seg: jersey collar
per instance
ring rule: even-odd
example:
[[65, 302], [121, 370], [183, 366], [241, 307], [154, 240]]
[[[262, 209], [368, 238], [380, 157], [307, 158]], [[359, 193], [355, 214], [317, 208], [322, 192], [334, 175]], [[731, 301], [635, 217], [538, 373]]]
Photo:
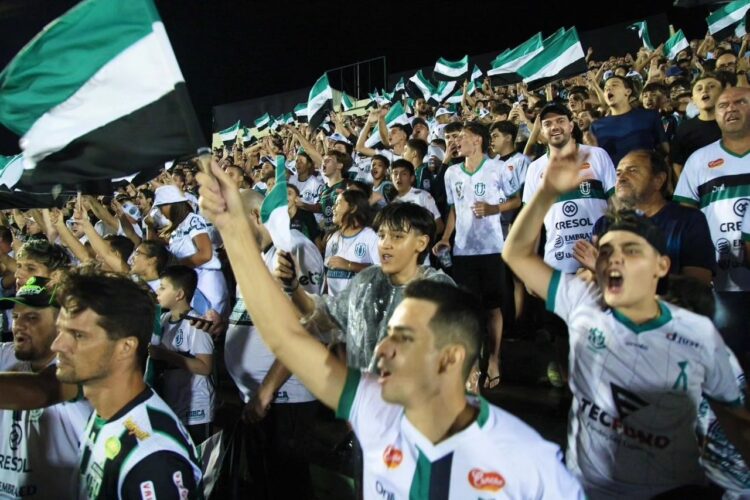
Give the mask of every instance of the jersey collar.
[[615, 319], [627, 328], [637, 334], [644, 333], [642, 332], [658, 329], [673, 319], [670, 311], [662, 301], [658, 301], [660, 312], [659, 316], [642, 324], [637, 324], [632, 321], [614, 309], [611, 310]]

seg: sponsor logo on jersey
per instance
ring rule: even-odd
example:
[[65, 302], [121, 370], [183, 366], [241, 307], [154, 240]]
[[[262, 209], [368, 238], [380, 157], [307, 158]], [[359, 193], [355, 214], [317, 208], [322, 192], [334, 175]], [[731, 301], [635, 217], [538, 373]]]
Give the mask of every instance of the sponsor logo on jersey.
[[688, 361], [682, 361], [677, 363], [679, 367], [680, 371], [673, 385], [672, 389], [681, 391], [686, 392], [688, 388], [688, 378], [687, 374], [686, 369], [688, 365]]
[[500, 473], [492, 471], [486, 472], [478, 468], [474, 468], [468, 472], [468, 480], [472, 487], [479, 490], [484, 491], [499, 492], [505, 485], [505, 479]]
[[275, 399], [276, 403], [277, 402], [289, 401], [289, 397], [288, 392], [284, 390], [285, 391], [277, 391]]
[[114, 459], [121, 451], [121, 443], [118, 437], [112, 436], [105, 441], [104, 452], [105, 450], [105, 456], [110, 460]]
[[568, 201], [563, 204], [562, 209], [563, 214], [568, 217], [572, 217], [576, 215], [578, 211], [578, 207], [576, 203], [571, 201]]
[[720, 158], [715, 160], [708, 162], [708, 167], [712, 169], [717, 168], [721, 166], [725, 163], [724, 159]]
[[130, 435], [134, 435], [140, 442], [150, 437], [150, 434], [142, 430], [131, 418], [127, 418], [123, 424], [128, 431]]
[[338, 251], [339, 246], [337, 241], [332, 244], [331, 249], [332, 254], [335, 255], [339, 252]]
[[455, 184], [455, 187], [456, 195], [459, 200], [464, 198], [463, 197], [464, 193], [463, 192], [463, 183], [464, 182], [460, 181]]
[[558, 235], [555, 239], [554, 244], [554, 248], [561, 248], [564, 244], [564, 240], [562, 236], [560, 235]]
[[145, 481], [140, 484], [141, 500], [156, 500], [156, 497], [153, 482], [151, 481]]
[[613, 400], [619, 416], [623, 419], [645, 407], [649, 406], [649, 403], [644, 400], [637, 395], [611, 382], [610, 384]]
[[731, 243], [728, 239], [724, 238], [719, 238], [716, 242], [716, 248], [717, 252], [721, 255], [727, 255], [731, 253]]
[[[659, 449], [663, 449], [670, 445], [671, 440], [668, 436], [660, 435], [654, 435], [652, 432], [634, 427], [623, 421], [626, 417], [634, 411], [626, 412], [626, 416], [622, 416], [622, 413], [619, 418], [608, 413], [601, 407], [586, 398], [581, 398], [579, 413], [588, 419], [589, 422], [611, 430], [620, 435], [628, 438], [638, 444]], [[626, 399], [625, 405], [630, 406], [633, 402]], [[617, 437], [610, 438], [611, 434], [607, 433], [607, 439], [618, 439]], [[631, 393], [628, 393], [633, 397], [641, 399]], [[644, 407], [649, 404], [644, 402]], [[602, 431], [595, 429], [600, 434]], [[622, 411], [618, 407], [618, 412]]]
[[[27, 473], [34, 472], [27, 458], [10, 455], [0, 454], [0, 469], [7, 471], [21, 473]], [[23, 496], [22, 494], [17, 496]]]
[[12, 451], [16, 451], [23, 439], [23, 431], [20, 425], [16, 421], [12, 425], [11, 432], [9, 438], [9, 446]]
[[701, 347], [701, 344], [695, 341], [686, 338], [682, 336], [675, 332], [671, 332], [666, 334], [665, 336], [667, 340], [674, 342], [680, 345], [685, 345], [690, 347], [699, 348]]
[[196, 230], [201, 230], [206, 229], [206, 224], [197, 217], [192, 217], [189, 226], [189, 231]]
[[563, 260], [565, 257], [565, 252], [561, 251], [557, 251], [559, 252], [555, 252], [554, 255], [555, 259], [559, 261]]
[[361, 258], [365, 256], [366, 250], [366, 245], [363, 243], [357, 243], [355, 246], [355, 256]]
[[181, 471], [175, 471], [172, 476], [173, 482], [177, 489], [178, 493], [180, 499], [189, 499], [189, 493], [188, 489], [184, 486], [184, 482], [183, 480]]
[[561, 230], [562, 229], [568, 229], [580, 227], [592, 226], [590, 219], [586, 218], [581, 218], [579, 219], [572, 219], [568, 220], [560, 221], [555, 224], [555, 229]]
[[375, 490], [377, 495], [381, 498], [388, 500], [395, 500], [395, 493], [389, 490], [378, 480], [375, 485]]
[[603, 331], [599, 329], [594, 327], [589, 329], [588, 336], [588, 348], [593, 352], [599, 352], [606, 349], [606, 345], [605, 336]]
[[310, 284], [319, 285], [322, 281], [322, 273], [318, 273], [310, 271], [305, 275], [299, 276], [299, 282], [302, 287], [306, 286]]
[[402, 462], [403, 458], [403, 454], [401, 450], [392, 445], [388, 445], [385, 449], [383, 453], [383, 460], [388, 469], [394, 469], [398, 467]]
[[485, 184], [480, 182], [475, 185], [474, 186], [474, 192], [476, 196], [484, 196], [486, 192], [486, 188]]
[[746, 198], [740, 198], [735, 201], [733, 205], [733, 210], [735, 214], [739, 217], [743, 217], [746, 211], [748, 203], [750, 203], [750, 199]]

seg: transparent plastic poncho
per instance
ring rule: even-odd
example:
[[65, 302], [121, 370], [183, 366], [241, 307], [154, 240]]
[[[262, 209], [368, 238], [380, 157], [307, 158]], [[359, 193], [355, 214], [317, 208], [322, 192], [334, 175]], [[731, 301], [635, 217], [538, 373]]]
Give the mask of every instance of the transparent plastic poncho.
[[[403, 297], [405, 285], [399, 286], [394, 285], [378, 265], [367, 268], [356, 275], [347, 288], [335, 297], [325, 295], [314, 297], [316, 306], [314, 313], [305, 319], [306, 326], [310, 332], [328, 343], [337, 342], [346, 342], [347, 362], [349, 367], [373, 372], [377, 371], [374, 353], [377, 343], [386, 336], [388, 321]], [[453, 280], [443, 272], [426, 266], [420, 266], [417, 279], [427, 279], [454, 284]]]

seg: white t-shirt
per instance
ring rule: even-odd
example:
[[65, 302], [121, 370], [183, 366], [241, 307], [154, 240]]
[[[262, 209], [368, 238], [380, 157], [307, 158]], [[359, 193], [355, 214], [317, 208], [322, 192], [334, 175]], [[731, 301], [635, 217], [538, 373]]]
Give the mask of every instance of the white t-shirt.
[[750, 151], [741, 158], [725, 150], [719, 140], [694, 152], [688, 159], [675, 189], [674, 201], [697, 207], [704, 213], [708, 222], [716, 253], [717, 263], [717, 273], [714, 279], [714, 286], [717, 291], [750, 291], [750, 269], [745, 267], [744, 254], [744, 247], [741, 234], [743, 217], [750, 202]]
[[[215, 393], [214, 385], [210, 376], [193, 374], [186, 370], [170, 366], [166, 368], [163, 374], [162, 398], [186, 426], [213, 422]], [[166, 312], [160, 318], [162, 333], [159, 345], [182, 356], [191, 357], [201, 354], [214, 355], [214, 344], [210, 335], [206, 332], [197, 328], [186, 319], [175, 322], [170, 321], [170, 313]], [[188, 314], [194, 317], [201, 316], [196, 312], [191, 310]]]
[[[0, 410], [0, 498], [28, 498], [32, 499], [67, 498], [74, 497], [79, 461], [78, 447], [92, 409], [86, 400], [56, 404], [46, 408], [27, 411]], [[30, 362], [19, 361], [15, 356], [13, 342], [0, 343], [0, 371], [31, 372]]]
[[[615, 168], [608, 154], [602, 148], [583, 145], [578, 145], [578, 152], [581, 159], [588, 153], [588, 158], [580, 173], [587, 179], [580, 183], [578, 189], [560, 196], [545, 216], [546, 241], [544, 252], [544, 261], [553, 268], [568, 273], [574, 273], [581, 266], [573, 256], [573, 247], [578, 239], [590, 240], [594, 223], [607, 211], [607, 199], [612, 194], [616, 180]], [[544, 155], [530, 164], [528, 168], [522, 200], [524, 204], [528, 204], [538, 189], [548, 164], [548, 156]]]
[[601, 292], [597, 285], [585, 283], [574, 276], [555, 271], [549, 284], [547, 308], [567, 322], [570, 340], [569, 383], [573, 398], [569, 419], [567, 465], [580, 479], [590, 498], [611, 498], [619, 494], [633, 498], [646, 498], [683, 485], [700, 484], [703, 478], [696, 439], [697, 410], [704, 394], [716, 401], [739, 405], [740, 392], [726, 353], [726, 346], [709, 319], [668, 303], [659, 302], [661, 316], [644, 324], [636, 325], [615, 311], [602, 305]]
[[[329, 239], [326, 245], [324, 262], [328, 263], [331, 257], [338, 256], [349, 261], [361, 264], [380, 264], [378, 249], [378, 237], [374, 230], [369, 227], [365, 227], [352, 237], [345, 237], [337, 230]], [[326, 282], [328, 295], [335, 296], [347, 287], [356, 273], [345, 269], [332, 269], [326, 266]]]
[[465, 429], [435, 445], [416, 429], [405, 416], [403, 407], [385, 402], [381, 396], [381, 389], [375, 377], [350, 369], [337, 411], [338, 417], [349, 421], [361, 444], [364, 462], [363, 495], [366, 500], [421, 498], [478, 499], [529, 498], [584, 499], [583, 490], [561, 462], [561, 452], [557, 446], [544, 440], [531, 428], [520, 420], [481, 398], [468, 397], [469, 403], [480, 409], [476, 420]]
[[304, 182], [299, 180], [298, 175], [292, 175], [289, 179], [289, 183], [296, 186], [300, 192], [300, 198], [303, 203], [312, 205], [319, 203], [321, 193], [324, 186], [324, 181], [319, 177], [315, 175], [310, 175]]
[[482, 163], [474, 173], [466, 172], [464, 163], [449, 166], [445, 174], [445, 184], [447, 203], [453, 206], [456, 214], [455, 235], [453, 254], [461, 256], [470, 255], [484, 255], [501, 253], [504, 242], [500, 213], [479, 218], [473, 212], [474, 203], [481, 202], [496, 205], [505, 202], [513, 193], [510, 185], [506, 180], [506, 170], [502, 163], [485, 157]]
[[392, 201], [397, 202], [410, 202], [421, 206], [431, 212], [436, 220], [440, 218], [441, 216], [434, 199], [430, 193], [426, 191], [412, 187], [409, 192], [402, 196], [398, 196]]
[[[240, 391], [240, 395], [244, 402], [250, 401], [266, 376], [276, 358], [262, 340], [247, 311], [243, 298], [237, 286], [237, 300], [229, 319], [229, 325], [226, 336], [224, 353], [227, 370]], [[299, 231], [292, 229], [293, 255], [300, 271], [299, 285], [309, 293], [320, 294], [324, 271], [323, 260], [317, 247]], [[277, 391], [274, 403], [297, 403], [314, 401], [315, 398], [293, 374]], [[274, 270], [276, 250], [272, 247], [263, 254], [264, 261], [269, 270]]]

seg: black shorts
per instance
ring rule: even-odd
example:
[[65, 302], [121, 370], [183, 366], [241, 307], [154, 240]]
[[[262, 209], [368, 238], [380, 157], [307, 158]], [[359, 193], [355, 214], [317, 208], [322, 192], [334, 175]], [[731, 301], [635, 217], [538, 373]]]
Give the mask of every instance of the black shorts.
[[506, 268], [500, 254], [494, 254], [471, 256], [453, 256], [453, 277], [457, 284], [466, 287], [480, 297], [483, 308], [488, 310], [502, 307], [502, 297], [513, 297], [512, 276], [506, 272]]

